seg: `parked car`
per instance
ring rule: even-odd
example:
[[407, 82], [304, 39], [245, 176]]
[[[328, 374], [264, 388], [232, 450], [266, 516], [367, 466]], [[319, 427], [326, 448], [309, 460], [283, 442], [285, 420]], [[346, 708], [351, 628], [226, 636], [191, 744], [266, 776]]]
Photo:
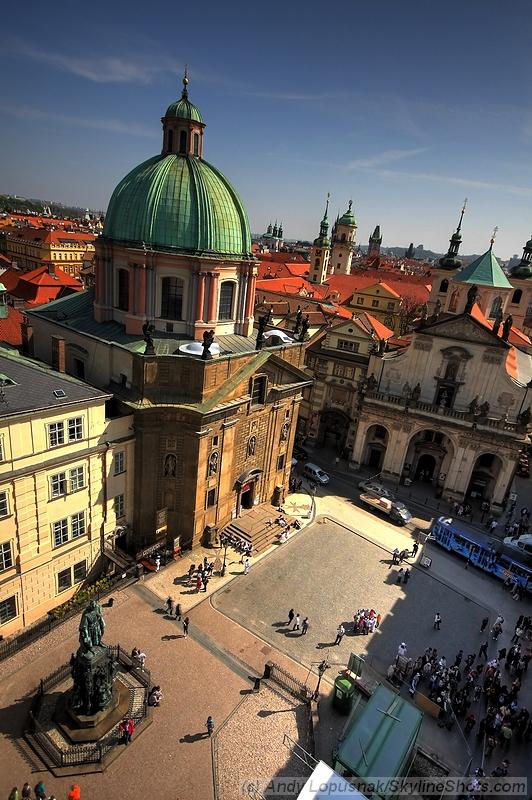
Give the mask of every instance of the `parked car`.
[[359, 482], [358, 487], [360, 490], [367, 494], [372, 494], [378, 497], [383, 497], [392, 500], [394, 499], [394, 494], [387, 489], [381, 484], [376, 481], [372, 480], [363, 480]]
[[307, 451], [302, 447], [298, 445], [294, 445], [293, 452], [293, 456], [300, 461], [307, 461], [309, 456]]
[[317, 483], [321, 485], [327, 485], [331, 477], [326, 473], [318, 466], [314, 464], [309, 462], [304, 467], [303, 472], [304, 476]]

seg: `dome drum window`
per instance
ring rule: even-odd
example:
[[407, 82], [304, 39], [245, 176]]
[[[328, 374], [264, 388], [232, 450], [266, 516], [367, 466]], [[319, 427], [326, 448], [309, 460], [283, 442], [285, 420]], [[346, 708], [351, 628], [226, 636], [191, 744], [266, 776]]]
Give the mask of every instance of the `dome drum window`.
[[221, 283], [218, 315], [218, 319], [227, 321], [233, 319], [233, 311], [235, 288], [235, 283], [231, 281], [225, 281]]
[[117, 308], [124, 311], [129, 311], [129, 271], [125, 269], [118, 269], [117, 274]]
[[175, 320], [182, 320], [183, 290], [183, 281], [175, 277], [164, 277], [161, 282], [161, 311], [160, 316], [162, 319]]

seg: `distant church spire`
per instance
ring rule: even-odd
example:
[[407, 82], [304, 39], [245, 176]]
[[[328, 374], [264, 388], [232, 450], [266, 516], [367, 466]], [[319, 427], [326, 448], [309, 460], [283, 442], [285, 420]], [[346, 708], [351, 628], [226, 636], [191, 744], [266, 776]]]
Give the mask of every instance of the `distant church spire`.
[[439, 266], [443, 269], [454, 270], [458, 269], [462, 266], [462, 262], [457, 256], [462, 241], [461, 232], [461, 228], [463, 219], [467, 204], [467, 197], [463, 204], [457, 229], [450, 239], [450, 245], [447, 254], [439, 260]]

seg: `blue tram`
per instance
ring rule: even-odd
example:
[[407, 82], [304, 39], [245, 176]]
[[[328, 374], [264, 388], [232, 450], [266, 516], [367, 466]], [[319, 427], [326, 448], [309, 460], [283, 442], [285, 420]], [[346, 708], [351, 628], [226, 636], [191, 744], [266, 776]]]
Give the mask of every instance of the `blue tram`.
[[509, 578], [519, 584], [525, 591], [532, 592], [532, 569], [514, 558], [503, 551], [508, 549], [500, 542], [490, 541], [479, 533], [465, 532], [453, 526], [452, 518], [440, 517], [432, 526], [429, 541], [432, 540], [445, 549], [456, 553], [466, 559], [473, 565], [487, 572], [504, 581]]

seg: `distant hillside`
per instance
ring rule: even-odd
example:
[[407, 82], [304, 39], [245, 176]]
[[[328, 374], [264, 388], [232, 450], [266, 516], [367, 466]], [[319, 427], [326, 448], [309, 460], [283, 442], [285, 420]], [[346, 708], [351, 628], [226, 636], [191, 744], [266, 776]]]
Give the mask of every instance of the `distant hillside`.
[[[24, 213], [35, 213], [42, 215], [44, 208], [49, 207], [52, 216], [63, 217], [80, 218], [84, 216], [86, 209], [81, 207], [65, 205], [59, 202], [43, 200], [32, 198], [25, 198], [4, 194], [0, 194], [0, 213], [7, 212]], [[90, 212], [99, 216], [103, 212], [97, 211]]]

